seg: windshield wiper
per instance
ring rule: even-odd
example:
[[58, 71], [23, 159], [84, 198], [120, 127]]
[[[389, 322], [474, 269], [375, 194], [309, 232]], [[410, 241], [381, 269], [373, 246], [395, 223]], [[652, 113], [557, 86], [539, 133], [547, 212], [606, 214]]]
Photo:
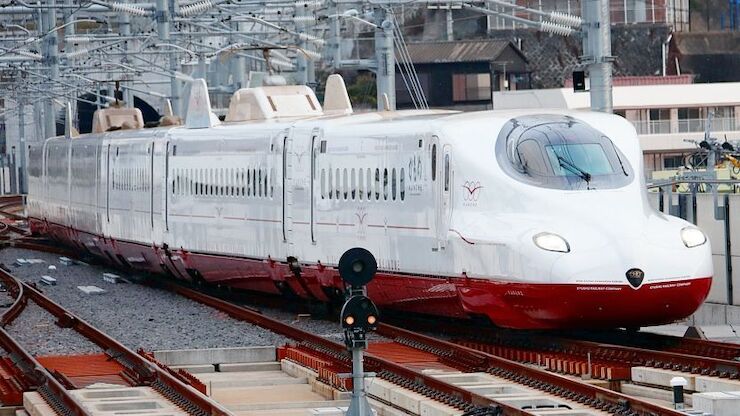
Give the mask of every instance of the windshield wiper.
[[581, 169], [561, 156], [558, 155], [557, 158], [561, 167], [566, 169], [571, 172], [575, 174], [588, 183], [591, 181], [592, 175], [589, 173]]
[[615, 152], [615, 154], [620, 164], [620, 166], [625, 176], [628, 176], [628, 174], [625, 168], [618, 151], [617, 151], [616, 147], [613, 142], [610, 141]]

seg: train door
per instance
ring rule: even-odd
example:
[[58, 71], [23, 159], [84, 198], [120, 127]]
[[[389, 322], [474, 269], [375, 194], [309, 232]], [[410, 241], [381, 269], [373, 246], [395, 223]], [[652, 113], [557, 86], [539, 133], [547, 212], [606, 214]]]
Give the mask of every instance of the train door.
[[106, 168], [105, 166], [106, 172], [106, 223], [110, 223], [110, 200], [111, 178], [111, 144], [108, 143], [106, 153]]
[[293, 203], [293, 186], [292, 182], [293, 176], [293, 141], [290, 130], [286, 130], [282, 137], [283, 144], [282, 149], [282, 198], [283, 204], [282, 221], [283, 241], [287, 244], [286, 251], [289, 255], [293, 252], [292, 247], [293, 242], [292, 233], [293, 223], [292, 219]]
[[437, 137], [435, 135], [431, 141], [431, 148], [430, 152], [431, 162], [432, 187], [434, 195], [436, 242], [435, 250], [443, 250], [446, 246], [451, 209], [451, 190], [452, 186], [451, 157], [450, 146], [441, 146]]
[[318, 169], [317, 165], [319, 152], [320, 154], [321, 132], [316, 128], [311, 135], [310, 151], [311, 153], [310, 157], [311, 163], [310, 168], [311, 172], [310, 189], [309, 201], [310, 205], [310, 214], [311, 240], [311, 244], [316, 243], [315, 218], [315, 213], [316, 199], [318, 196], [316, 190], [319, 185], [318, 182]]

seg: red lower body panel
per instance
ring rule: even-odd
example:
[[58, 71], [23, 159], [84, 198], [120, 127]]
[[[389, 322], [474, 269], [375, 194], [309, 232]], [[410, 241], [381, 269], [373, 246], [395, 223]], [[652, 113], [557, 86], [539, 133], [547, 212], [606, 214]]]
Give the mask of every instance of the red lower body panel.
[[[380, 271], [368, 287], [368, 294], [381, 308], [464, 319], [472, 315], [485, 316], [499, 326], [522, 329], [637, 327], [675, 322], [692, 314], [707, 297], [711, 284], [711, 277], [643, 285], [638, 289], [623, 285], [539, 284], [456, 277], [431, 277]], [[178, 249], [114, 240], [31, 219], [30, 223], [33, 233], [46, 235], [64, 244], [85, 250], [120, 266], [156, 273], [165, 273], [179, 279], [196, 280], [242, 289], [275, 294], [292, 293], [303, 298], [324, 302], [342, 294], [343, 286], [336, 269], [319, 264], [303, 265], [297, 274], [286, 262], [275, 259], [251, 259], [189, 252]]]

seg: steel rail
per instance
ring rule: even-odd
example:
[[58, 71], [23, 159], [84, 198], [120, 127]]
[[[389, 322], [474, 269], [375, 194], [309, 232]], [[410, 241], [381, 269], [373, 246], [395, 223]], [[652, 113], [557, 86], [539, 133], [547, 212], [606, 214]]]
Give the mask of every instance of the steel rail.
[[737, 364], [735, 373], [740, 373], [740, 344], [736, 344], [716, 341], [642, 332], [636, 333], [622, 330], [612, 331], [594, 332], [584, 333], [580, 331], [568, 336], [581, 340], [585, 340], [605, 344], [610, 344], [641, 349], [649, 349], [682, 354], [710, 359], [731, 361]]
[[[17, 293], [16, 301], [0, 319], [3, 326], [10, 324], [20, 313], [29, 299], [55, 317], [60, 327], [74, 330], [97, 345], [116, 361], [132, 372], [136, 377], [139, 384], [151, 386], [172, 402], [190, 414], [197, 416], [229, 416], [231, 412], [205, 395], [191, 388], [168, 372], [155, 365], [109, 336], [73, 314], [41, 293], [38, 289], [17, 279], [6, 270], [0, 268], [0, 279], [12, 294]], [[20, 357], [20, 361], [16, 360], [34, 382], [41, 381], [39, 390], [49, 404], [61, 411], [60, 404], [75, 415], [80, 416], [89, 414], [65, 388], [3, 329], [0, 333], [0, 344], [12, 354]]]
[[404, 344], [446, 357], [453, 362], [461, 362], [492, 374], [519, 382], [574, 401], [580, 402], [592, 407], [619, 415], [654, 415], [677, 416], [683, 413], [639, 399], [634, 398], [611, 390], [575, 380], [550, 372], [532, 367], [467, 347], [438, 339], [390, 325], [381, 323], [378, 327], [378, 334]]
[[[504, 330], [482, 333], [470, 327], [456, 333], [461, 337], [461, 342], [475, 349], [485, 349], [486, 346], [493, 345], [532, 351], [565, 354], [585, 359], [589, 356], [594, 360], [601, 360], [605, 362], [628, 364], [630, 366], [645, 366], [733, 379], [740, 379], [740, 362], [735, 359], [740, 351], [738, 345], [709, 342], [705, 344], [696, 340], [681, 340], [676, 337], [666, 338], [658, 335], [653, 339], [665, 341], [661, 343], [655, 341], [641, 342], [641, 346], [623, 345], [629, 343], [628, 339], [621, 340], [615, 335], [609, 337], [609, 343], [589, 341], [581, 337], [574, 339], [562, 336], [527, 333], [514, 333]], [[671, 340], [675, 350], [671, 351], [666, 340]], [[639, 334], [650, 338], [652, 334]], [[476, 343], [482, 344], [476, 347]], [[685, 347], [681, 348], [682, 342]]]
[[42, 396], [45, 400], [58, 414], [78, 416], [92, 416], [92, 413], [85, 409], [79, 401], [45, 368], [5, 330], [5, 326], [14, 320], [23, 310], [27, 304], [27, 294], [20, 282], [0, 268], [0, 279], [10, 294], [16, 297], [15, 301], [3, 314], [0, 318], [2, 325], [0, 329], [0, 347], [8, 352], [15, 366], [20, 369], [24, 377]]
[[[20, 282], [28, 298], [58, 319], [57, 324], [63, 328], [71, 328], [100, 347], [115, 360], [135, 374], [141, 384], [152, 386], [168, 399], [192, 415], [201, 416], [225, 416], [233, 414], [224, 407], [210, 398], [191, 388], [168, 372], [151, 363], [146, 359], [88, 323], [45, 296], [37, 289], [26, 283]], [[7, 272], [0, 269], [0, 277], [4, 280], [13, 277]]]

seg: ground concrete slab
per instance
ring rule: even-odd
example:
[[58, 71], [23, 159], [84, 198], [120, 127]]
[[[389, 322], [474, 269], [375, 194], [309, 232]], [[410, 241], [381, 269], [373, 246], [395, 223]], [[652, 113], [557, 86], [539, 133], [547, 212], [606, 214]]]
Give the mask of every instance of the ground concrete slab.
[[271, 361], [269, 362], [261, 362], [239, 363], [223, 363], [219, 364], [218, 368], [220, 372], [236, 372], [259, 371], [280, 371], [281, 367], [280, 363], [275, 361]]
[[277, 361], [276, 349], [273, 345], [263, 347], [245, 347], [204, 349], [170, 350], [155, 351], [154, 355], [157, 360], [167, 365], [191, 365], [241, 363], [262, 362]]
[[666, 387], [670, 387], [670, 380], [675, 377], [684, 377], [687, 381], [686, 390], [694, 391], [696, 390], [695, 381], [695, 376], [691, 374], [676, 371], [647, 367], [632, 367], [631, 372], [631, 377], [633, 382], [638, 383]]
[[189, 365], [173, 366], [169, 367], [176, 370], [182, 369], [192, 374], [209, 373], [215, 372], [215, 366], [212, 364], [203, 364], [199, 365]]
[[[623, 383], [621, 386], [621, 392], [628, 395], [656, 400], [669, 404], [672, 403], [673, 397], [673, 392], [670, 390], [639, 385], [628, 383]], [[684, 403], [690, 406], [692, 403], [692, 394], [684, 394]]]
[[693, 409], [708, 413], [714, 416], [737, 416], [740, 408], [740, 391], [731, 391], [729, 392], [718, 392], [696, 393], [693, 398]]
[[695, 390], [698, 392], [717, 392], [736, 391], [740, 391], [740, 381], [706, 376], [695, 376], [696, 386]]

